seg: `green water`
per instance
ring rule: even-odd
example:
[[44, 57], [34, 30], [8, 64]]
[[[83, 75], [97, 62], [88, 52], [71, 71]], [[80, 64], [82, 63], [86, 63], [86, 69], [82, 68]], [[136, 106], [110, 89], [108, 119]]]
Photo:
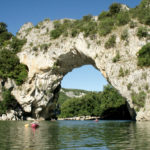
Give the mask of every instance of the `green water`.
[[90, 150], [146, 150], [150, 150], [150, 122], [142, 122], [120, 121], [101, 121], [97, 122], [91, 121], [56, 121], [52, 122], [48, 121], [44, 121], [40, 122], [40, 127], [35, 130], [29, 127], [24, 127], [25, 124], [30, 122], [16, 121], [0, 121], [0, 150], [60, 150]]

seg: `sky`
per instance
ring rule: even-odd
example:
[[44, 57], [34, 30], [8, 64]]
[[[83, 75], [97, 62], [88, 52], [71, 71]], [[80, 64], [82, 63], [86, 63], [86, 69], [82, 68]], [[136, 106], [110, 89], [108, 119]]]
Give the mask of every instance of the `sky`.
[[[46, 18], [50, 18], [50, 20], [55, 20], [65, 18], [80, 19], [84, 16], [90, 14], [94, 16], [96, 16], [100, 14], [103, 10], [108, 10], [109, 6], [114, 2], [122, 3], [127, 5], [132, 8], [139, 4], [142, 0], [0, 0], [0, 22], [5, 22], [8, 26], [8, 31], [14, 34], [19, 30], [22, 25], [28, 22], [32, 22], [35, 25]], [[90, 65], [86, 65], [76, 69], [69, 73], [63, 78], [62, 83], [62, 87], [69, 88], [75, 88], [88, 90], [95, 91], [100, 91], [104, 88], [102, 87], [107, 84], [107, 82], [103, 77], [100, 72]]]

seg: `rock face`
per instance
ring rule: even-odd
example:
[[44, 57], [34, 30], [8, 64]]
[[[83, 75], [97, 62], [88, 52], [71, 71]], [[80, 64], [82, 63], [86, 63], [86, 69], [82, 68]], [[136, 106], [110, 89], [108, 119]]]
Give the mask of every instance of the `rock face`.
[[[21, 86], [14, 86], [12, 92], [18, 102], [22, 107], [25, 113], [29, 116], [35, 118], [42, 118], [47, 119], [54, 118], [56, 114], [57, 101], [58, 95], [60, 88], [61, 81], [65, 75], [73, 69], [87, 64], [90, 64], [100, 71], [110, 84], [116, 88], [122, 95], [127, 98], [129, 109], [131, 116], [137, 120], [150, 120], [150, 98], [149, 100], [150, 94], [145, 87], [147, 84], [150, 88], [150, 68], [141, 68], [137, 66], [137, 58], [136, 54], [148, 41], [144, 38], [140, 39], [136, 36], [137, 32], [137, 27], [131, 28], [127, 25], [119, 27], [106, 37], [98, 37], [92, 41], [90, 38], [85, 38], [81, 32], [77, 37], [71, 38], [73, 37], [61, 37], [53, 41], [50, 37], [50, 32], [53, 28], [53, 21], [45, 20], [35, 27], [30, 23], [24, 24], [18, 33], [18, 39], [26, 38], [27, 42], [24, 46], [22, 50], [18, 55], [20, 62], [26, 64], [29, 70], [28, 74], [28, 78], [26, 82]], [[133, 104], [131, 96], [133, 91], [139, 93], [141, 88], [147, 94], [145, 100], [145, 105], [137, 111], [136, 106]], [[113, 48], [106, 49], [105, 44], [106, 42], [112, 34], [116, 34], [116, 46]], [[128, 29], [128, 43], [122, 40], [121, 39], [121, 33], [126, 29]], [[120, 57], [119, 61], [113, 63], [113, 59], [115, 56], [119, 52]], [[6, 86], [11, 88], [11, 81]], [[125, 75], [121, 75], [121, 69], [124, 74]]]
[[22, 110], [21, 112], [21, 110], [17, 111], [12, 110], [8, 111], [5, 115], [4, 113], [0, 118], [0, 120], [23, 120]]
[[[82, 91], [78, 90], [77, 93], [73, 90], [72, 89], [68, 89], [66, 90], [68, 91], [64, 91], [67, 89], [62, 88], [61, 88], [60, 92], [61, 92], [65, 94], [67, 97], [72, 98], [78, 98], [83, 96], [87, 94], [88, 91], [84, 92], [84, 90], [80, 90]], [[62, 93], [60, 93], [60, 94], [61, 94]]]

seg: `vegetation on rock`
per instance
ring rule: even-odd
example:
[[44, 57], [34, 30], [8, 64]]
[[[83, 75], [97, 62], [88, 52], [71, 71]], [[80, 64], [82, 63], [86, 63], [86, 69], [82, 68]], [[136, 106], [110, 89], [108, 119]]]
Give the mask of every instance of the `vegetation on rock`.
[[116, 35], [111, 35], [111, 36], [105, 44], [105, 48], [107, 49], [115, 47], [116, 41]]
[[120, 59], [120, 55], [119, 51], [117, 51], [116, 55], [113, 59], [112, 61], [115, 63], [119, 61]]
[[0, 78], [7, 80], [5, 79], [9, 78], [14, 79], [17, 85], [21, 85], [25, 80], [27, 78], [28, 72], [27, 66], [24, 66], [26, 65], [20, 63], [19, 59], [16, 54], [20, 51], [21, 51], [22, 46], [25, 44], [26, 40], [21, 40], [17, 39], [17, 38], [7, 31], [7, 25], [5, 23], [1, 22], [0, 25]]
[[2, 95], [3, 101], [0, 101], [0, 115], [4, 114], [4, 112], [5, 114], [7, 110], [14, 108], [16, 108], [17, 104], [17, 102], [13, 95], [11, 95], [11, 91], [6, 89], [3, 89], [2, 91]]
[[133, 17], [138, 19], [140, 23], [147, 25], [150, 25], [150, 1], [148, 0], [142, 0], [140, 4], [141, 5], [139, 5], [135, 8], [131, 9], [132, 18]]
[[66, 37], [66, 36], [71, 35], [72, 37], [76, 37], [78, 34], [82, 32], [84, 36], [85, 37], [89, 37], [92, 39], [94, 39], [96, 35], [105, 36], [111, 32], [113, 28], [114, 30], [115, 26], [121, 26], [126, 24], [130, 21], [130, 17], [129, 12], [126, 11], [121, 9], [121, 4], [117, 3], [113, 3], [110, 7], [108, 12], [103, 11], [98, 17], [98, 21], [96, 21], [92, 15], [82, 16], [84, 17], [80, 20], [64, 20], [63, 22], [59, 21], [54, 21], [54, 30], [51, 31], [50, 35], [52, 39], [54, 39], [58, 38], [62, 35]]
[[[98, 16], [98, 20], [97, 20], [91, 15], [83, 16], [83, 18], [79, 20], [67, 20], [67, 19], [63, 21], [54, 21], [54, 28], [51, 32], [50, 35], [52, 39], [56, 39], [60, 37], [61, 36], [63, 36], [68, 37], [66, 36], [76, 37], [79, 33], [83, 33], [84, 37], [89, 37], [94, 40], [96, 36], [105, 36], [110, 33], [114, 29], [119, 26], [123, 26], [129, 23], [130, 27], [130, 28], [134, 28], [136, 26], [136, 22], [131, 20], [136, 18], [140, 21], [139, 22], [146, 25], [150, 25], [150, 4], [149, 0], [142, 0], [142, 1], [139, 6], [136, 7], [128, 10], [127, 8], [118, 3], [114, 3], [110, 6], [108, 11], [104, 11]], [[147, 32], [144, 28], [139, 28], [138, 31], [137, 35], [139, 38], [144, 37], [146, 36]], [[127, 32], [124, 32], [121, 39], [126, 40], [127, 38]]]
[[142, 67], [143, 66], [148, 66], [146, 67], [150, 66], [150, 43], [148, 43], [140, 49], [138, 53], [138, 63], [137, 64]]
[[127, 88], [129, 90], [131, 90], [132, 84], [133, 83], [128, 83]]
[[143, 91], [139, 91], [141, 92], [137, 93], [134, 91], [132, 91], [131, 96], [133, 102], [137, 108], [138, 111], [141, 107], [144, 107], [145, 103], [146, 93]]
[[127, 41], [129, 36], [128, 34], [128, 30], [126, 29], [122, 32], [121, 37], [121, 39]]
[[139, 27], [138, 29], [137, 36], [140, 38], [147, 37], [148, 35], [148, 29], [145, 27]]

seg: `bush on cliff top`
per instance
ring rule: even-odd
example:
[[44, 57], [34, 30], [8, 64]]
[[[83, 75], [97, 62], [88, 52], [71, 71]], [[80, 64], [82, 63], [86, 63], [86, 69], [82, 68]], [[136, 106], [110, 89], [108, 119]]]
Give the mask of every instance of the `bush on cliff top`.
[[[140, 5], [135, 8], [133, 8], [128, 11], [129, 10], [124, 10], [122, 9], [122, 5], [118, 3], [114, 3], [109, 7], [109, 11], [103, 11], [98, 17], [98, 21], [95, 21], [91, 14], [86, 16], [85, 16], [80, 20], [75, 20], [77, 21], [71, 20], [65, 21], [62, 23], [59, 22], [56, 27], [56, 23], [57, 21], [54, 22], [54, 30], [51, 31], [50, 35], [52, 39], [55, 39], [60, 37], [61, 35], [66, 36], [70, 35], [73, 37], [77, 36], [81, 31], [83, 33], [85, 37], [90, 36], [95, 37], [96, 35], [105, 36], [110, 33], [111, 33], [112, 30], [118, 26], [122, 26], [127, 24], [130, 22], [131, 18], [137, 18], [139, 21], [140, 22], [147, 25], [150, 25], [150, 4], [149, 0], [142, 0], [140, 4]], [[92, 23], [92, 27], [91, 25]]]
[[130, 11], [133, 17], [138, 19], [140, 23], [148, 25], [150, 25], [150, 1], [148, 0], [142, 0], [140, 4], [141, 5], [139, 5], [135, 8], [131, 9], [131, 11]]
[[54, 30], [51, 31], [50, 35], [52, 39], [54, 39], [58, 38], [62, 35], [65, 36], [69, 34], [73, 37], [77, 36], [81, 31], [85, 37], [91, 37], [92, 40], [98, 33], [100, 36], [104, 36], [110, 33], [115, 26], [125, 25], [126, 24], [130, 21], [130, 17], [128, 13], [126, 11], [122, 11], [121, 8], [121, 4], [117, 3], [113, 3], [110, 7], [108, 12], [103, 11], [99, 16], [97, 21], [96, 22], [92, 16], [93, 15], [82, 16], [84, 17], [80, 20], [68, 20], [61, 23], [60, 21], [54, 21]]
[[3, 22], [0, 22], [0, 34], [4, 32], [7, 32], [7, 24]]

